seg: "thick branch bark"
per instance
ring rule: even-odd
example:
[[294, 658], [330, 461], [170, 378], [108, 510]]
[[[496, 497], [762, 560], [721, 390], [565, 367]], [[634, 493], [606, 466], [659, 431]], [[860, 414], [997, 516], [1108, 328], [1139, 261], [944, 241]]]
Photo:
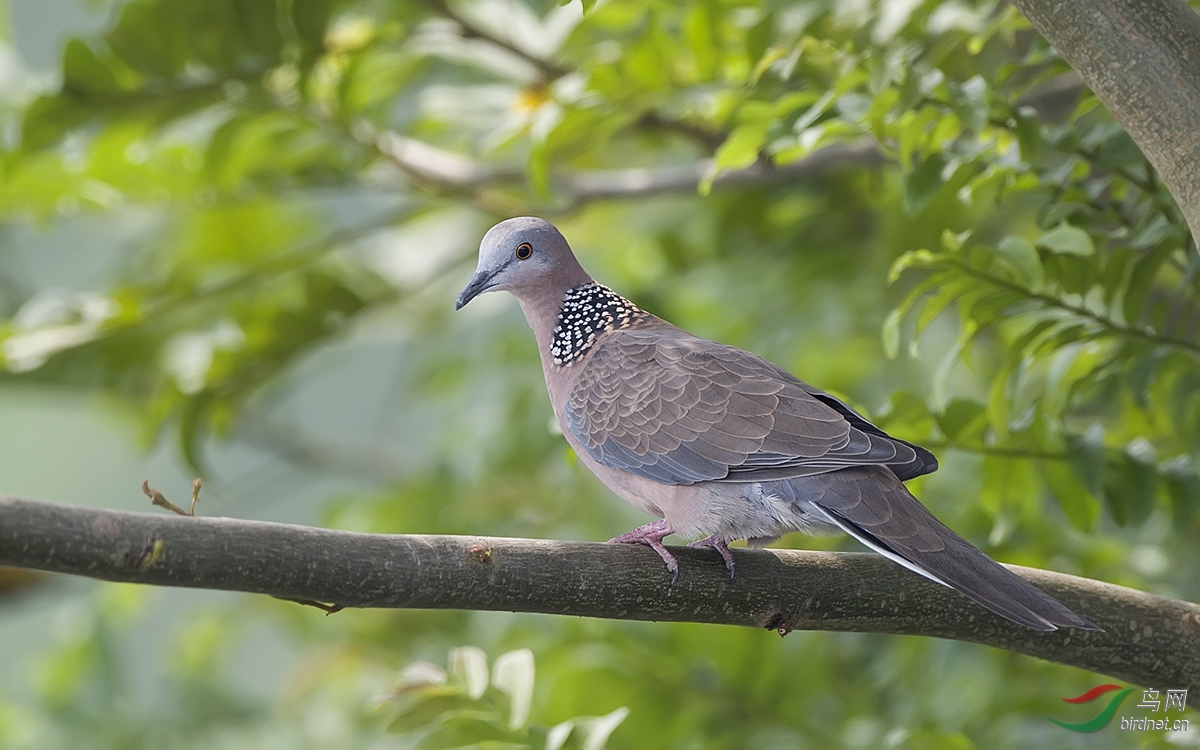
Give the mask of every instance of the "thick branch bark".
[[1182, 0], [1096, 0], [1074, 3], [1057, 0], [1013, 0], [1015, 5], [1085, 80], [1148, 157], [1179, 204], [1194, 237], [1200, 237], [1200, 17]]
[[684, 572], [673, 587], [657, 555], [646, 548], [600, 544], [478, 537], [363, 534], [224, 518], [195, 518], [58, 505], [0, 495], [0, 564], [108, 580], [249, 592], [356, 607], [500, 610], [623, 619], [718, 623], [788, 631], [799, 629], [921, 635], [975, 642], [1070, 665], [1149, 687], [1189, 689], [1189, 702], [1200, 708], [1200, 606], [1087, 579], [1029, 568], [1013, 569], [1106, 630], [1102, 633], [1065, 630], [1047, 634], [1028, 630], [997, 617], [957, 594], [871, 554], [736, 550], [737, 578], [731, 582], [714, 551], [675, 547]]

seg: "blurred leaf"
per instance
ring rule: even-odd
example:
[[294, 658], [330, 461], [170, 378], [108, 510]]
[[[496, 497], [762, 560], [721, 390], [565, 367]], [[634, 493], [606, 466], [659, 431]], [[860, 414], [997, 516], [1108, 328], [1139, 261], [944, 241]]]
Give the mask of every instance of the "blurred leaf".
[[1172, 506], [1172, 518], [1176, 530], [1182, 533], [1190, 529], [1200, 515], [1200, 473], [1187, 457], [1180, 457], [1164, 464], [1162, 478]]
[[63, 56], [63, 86], [64, 90], [85, 98], [116, 92], [121, 88], [112, 69], [99, 59], [95, 53], [89, 46], [79, 39], [72, 39], [67, 43]]
[[528, 648], [502, 654], [494, 663], [492, 673], [492, 684], [509, 698], [510, 704], [508, 724], [510, 729], [516, 729], [524, 725], [528, 718], [532, 699], [534, 680], [534, 655]]
[[[984, 482], [980, 495], [980, 506], [993, 517], [1015, 516], [1023, 514], [1038, 503], [1037, 488], [1037, 479], [1033, 464], [1026, 460], [990, 455], [985, 455], [983, 459]], [[1003, 540], [993, 538], [992, 544]]]
[[1147, 299], [1157, 278], [1161, 266], [1172, 256], [1175, 248], [1171, 245], [1163, 245], [1141, 255], [1134, 260], [1128, 283], [1124, 293], [1124, 314], [1127, 321], [1138, 324], [1143, 318]]
[[912, 171], [906, 174], [904, 184], [904, 202], [906, 210], [912, 215], [921, 214], [930, 203], [943, 185], [943, 171], [947, 165], [945, 158], [939, 154], [935, 153], [926, 158]]
[[950, 441], [964, 443], [977, 442], [982, 440], [983, 431], [987, 428], [987, 417], [984, 407], [977, 402], [964, 399], [953, 399], [940, 414], [936, 415], [936, 420], [941, 431]]
[[1103, 428], [1097, 423], [1093, 423], [1084, 434], [1068, 436], [1067, 451], [1068, 459], [1078, 479], [1091, 495], [1098, 498], [1104, 498], [1104, 475], [1106, 455]]
[[547, 737], [546, 750], [601, 750], [606, 746], [609, 736], [624, 720], [629, 714], [628, 708], [620, 708], [604, 716], [587, 719], [573, 719], [559, 724], [552, 728]]
[[1089, 235], [1082, 229], [1063, 223], [1040, 236], [1037, 241], [1038, 245], [1047, 249], [1054, 253], [1079, 256], [1092, 256], [1095, 252], [1095, 247]]
[[1084, 532], [1092, 532], [1099, 516], [1101, 505], [1094, 495], [1082, 481], [1071, 465], [1057, 461], [1043, 461], [1040, 466], [1047, 483], [1059, 506], [1074, 528]]
[[889, 312], [884, 321], [882, 328], [882, 345], [886, 356], [890, 359], [895, 359], [898, 354], [900, 335], [899, 328], [904, 312], [904, 308], [896, 308]]
[[1022, 238], [1010, 235], [1001, 240], [998, 244], [996, 250], [1001, 259], [1015, 271], [1021, 281], [1029, 288], [1036, 289], [1043, 285], [1043, 273], [1040, 259], [1035, 248]]
[[1139, 438], [1126, 447], [1107, 468], [1105, 479], [1105, 497], [1114, 520], [1119, 525], [1141, 525], [1153, 510], [1158, 488], [1158, 474], [1154, 459], [1153, 447]]
[[461, 647], [451, 650], [449, 657], [449, 674], [455, 681], [463, 687], [468, 697], [474, 700], [478, 700], [487, 688], [489, 680], [486, 654], [480, 649], [476, 647]]

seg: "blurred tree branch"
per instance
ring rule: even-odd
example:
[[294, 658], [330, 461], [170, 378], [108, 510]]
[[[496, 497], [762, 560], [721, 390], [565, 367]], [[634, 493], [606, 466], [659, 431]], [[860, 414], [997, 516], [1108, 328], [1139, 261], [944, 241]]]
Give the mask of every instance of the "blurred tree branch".
[[[543, 212], [568, 212], [589, 201], [605, 199], [638, 198], [669, 193], [694, 192], [704, 177], [712, 168], [712, 160], [704, 159], [694, 163], [650, 168], [566, 171], [555, 174], [553, 180], [558, 201], [555, 205], [539, 208]], [[385, 131], [371, 137], [379, 151], [402, 171], [415, 179], [444, 189], [473, 192], [488, 188], [524, 185], [527, 176], [523, 169], [492, 166], [391, 131]], [[793, 163], [777, 166], [761, 161], [743, 169], [724, 172], [715, 178], [712, 189], [743, 188], [772, 185], [821, 174], [843, 164], [879, 164], [884, 160], [873, 140], [866, 139], [855, 143], [831, 145]]]
[[455, 23], [459, 28], [464, 38], [470, 38], [483, 40], [516, 56], [536, 67], [546, 83], [569, 75], [573, 70], [538, 56], [495, 33], [490, 32], [452, 8], [443, 0], [427, 0], [426, 5], [437, 14]]
[[1013, 3], [1083, 78], [1140, 147], [1177, 200], [1194, 236], [1200, 236], [1200, 16], [1182, 0], [1105, 0], [1082, 4], [1066, 4], [1050, 0], [1017, 0]]
[[126, 512], [54, 504], [0, 495], [0, 565], [79, 575], [103, 580], [247, 592], [348, 607], [498, 610], [623, 619], [730, 624], [778, 630], [822, 630], [931, 636], [984, 644], [1093, 671], [1138, 684], [1163, 688], [1188, 688], [1190, 705], [1200, 708], [1200, 606], [1083, 578], [1036, 569], [1015, 568], [1021, 575], [1106, 629], [1103, 633], [1063, 630], [1048, 634], [1028, 630], [991, 615], [954, 592], [909, 573], [875, 554], [737, 550], [738, 576], [729, 583], [724, 566], [708, 551], [676, 547], [686, 573], [674, 587], [651, 549], [602, 544], [479, 537], [365, 534], [226, 518], [200, 518]]
[[[351, 125], [320, 116], [323, 121], [343, 130], [360, 143], [373, 149], [426, 189], [468, 197], [500, 213], [525, 213], [566, 214], [591, 201], [650, 197], [658, 195], [694, 192], [714, 167], [710, 157], [695, 162], [655, 167], [600, 170], [560, 170], [552, 176], [557, 202], [544, 206], [530, 206], [492, 191], [502, 188], [518, 188], [527, 184], [528, 175], [524, 165], [505, 166], [486, 163], [391, 130], [377, 130], [364, 120]], [[776, 167], [766, 157], [746, 168], [721, 172], [712, 183], [713, 190], [764, 187], [817, 176], [844, 165], [877, 166], [887, 161], [874, 138], [865, 138], [856, 142], [832, 144], [796, 161]], [[729, 134], [652, 112], [646, 112], [633, 124], [637, 128], [672, 131], [693, 140], [710, 152], [716, 149]], [[1042, 92], [1021, 102], [1048, 119], [1063, 101], [1074, 101], [1085, 88], [1074, 74], [1053, 78]], [[539, 68], [553, 64], [532, 57]]]

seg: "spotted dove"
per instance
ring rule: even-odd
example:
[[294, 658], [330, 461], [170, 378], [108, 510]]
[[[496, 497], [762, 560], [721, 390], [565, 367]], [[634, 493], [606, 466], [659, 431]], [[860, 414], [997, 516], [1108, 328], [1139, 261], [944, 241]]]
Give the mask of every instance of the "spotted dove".
[[642, 310], [591, 278], [581, 266], [563, 236], [551, 223], [524, 216], [498, 223], [482, 239], [477, 270], [455, 304], [459, 309], [484, 291], [508, 290], [516, 297], [536, 337], [548, 392], [564, 436], [586, 466], [621, 498], [659, 519], [611, 541], [648, 544], [663, 558], [673, 576], [678, 576], [678, 563], [661, 541], [674, 533], [719, 551], [732, 575], [735, 563], [726, 542], [740, 539], [766, 544], [791, 530], [842, 530], [875, 551], [910, 570], [956, 590], [1003, 617], [1033, 629], [1051, 631], [1063, 626], [1092, 630], [1099, 628], [998, 564], [936, 519], [904, 486], [903, 481], [934, 471], [938, 462], [928, 450], [889, 436], [842, 402], [754, 354], [694, 336]]

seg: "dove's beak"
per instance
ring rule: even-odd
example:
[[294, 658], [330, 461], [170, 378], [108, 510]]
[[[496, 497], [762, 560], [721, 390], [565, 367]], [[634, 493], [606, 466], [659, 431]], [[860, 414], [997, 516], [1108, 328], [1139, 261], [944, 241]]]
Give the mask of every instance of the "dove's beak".
[[480, 294], [489, 290], [493, 285], [493, 281], [499, 270], [489, 270], [487, 271], [478, 271], [473, 277], [457, 298], [454, 309], [459, 310]]

